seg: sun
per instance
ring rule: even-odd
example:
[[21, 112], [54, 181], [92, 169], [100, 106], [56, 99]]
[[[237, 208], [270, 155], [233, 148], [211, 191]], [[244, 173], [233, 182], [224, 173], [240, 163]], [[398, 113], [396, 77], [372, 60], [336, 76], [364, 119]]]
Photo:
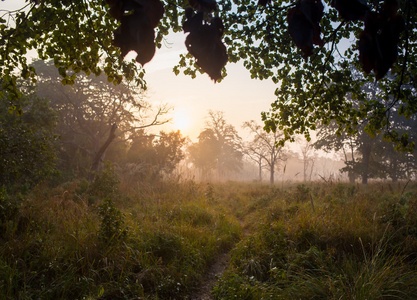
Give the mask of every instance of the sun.
[[175, 111], [173, 119], [173, 127], [177, 130], [183, 131], [189, 128], [190, 124], [190, 119], [188, 114], [183, 110], [177, 110], [179, 111]]

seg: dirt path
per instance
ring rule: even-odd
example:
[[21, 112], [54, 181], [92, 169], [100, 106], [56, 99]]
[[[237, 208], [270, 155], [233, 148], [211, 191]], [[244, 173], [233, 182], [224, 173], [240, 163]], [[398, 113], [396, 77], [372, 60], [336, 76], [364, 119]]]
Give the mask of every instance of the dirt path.
[[219, 256], [215, 262], [210, 268], [206, 274], [203, 279], [203, 284], [200, 288], [195, 294], [191, 296], [191, 300], [212, 300], [211, 290], [216, 282], [216, 276], [221, 274], [227, 266], [230, 254], [226, 253]]

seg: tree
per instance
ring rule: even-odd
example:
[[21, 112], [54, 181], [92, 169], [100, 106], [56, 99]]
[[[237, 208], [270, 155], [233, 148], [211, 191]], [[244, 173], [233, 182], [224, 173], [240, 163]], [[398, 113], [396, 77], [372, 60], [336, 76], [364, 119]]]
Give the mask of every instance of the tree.
[[[368, 183], [368, 178], [377, 177], [382, 178], [387, 176], [386, 171], [392, 167], [388, 167], [390, 159], [398, 159], [402, 156], [405, 159], [413, 154], [406, 154], [404, 155], [391, 153], [390, 146], [383, 140], [386, 139], [386, 135], [368, 129], [371, 123], [352, 124], [348, 125], [352, 130], [352, 134], [348, 135], [345, 130], [340, 130], [340, 126], [334, 121], [329, 124], [325, 122], [320, 124], [318, 128], [318, 140], [315, 144], [315, 148], [322, 148], [326, 151], [337, 150], [343, 150], [346, 167], [342, 169], [347, 172], [350, 182], [354, 182], [356, 176], [360, 176], [364, 184]], [[405, 118], [398, 114], [399, 107], [393, 106], [391, 112], [387, 115], [388, 121], [391, 130], [406, 138], [409, 143], [407, 147], [411, 152], [415, 150], [416, 135], [414, 129], [416, 114]], [[360, 87], [361, 92], [367, 101], [372, 102], [374, 106], [383, 110], [386, 92], [381, 85], [374, 84], [367, 82]], [[348, 99], [353, 109], [359, 109], [364, 104], [360, 100], [356, 99], [350, 94]], [[350, 69], [358, 75], [354, 67]], [[392, 75], [386, 78], [394, 80]], [[349, 158], [347, 152], [350, 152]]]
[[243, 152], [246, 157], [247, 157], [257, 165], [258, 169], [258, 178], [259, 182], [262, 182], [263, 178], [263, 170], [266, 166], [264, 165], [265, 149], [261, 146], [264, 146], [254, 140], [244, 144], [243, 148]]
[[188, 150], [191, 161], [196, 168], [200, 170], [202, 180], [208, 180], [211, 176], [211, 171], [215, 169], [217, 165], [217, 159], [220, 148], [217, 140], [214, 133], [212, 129], [206, 129], [199, 134], [197, 143], [194, 143], [189, 146]]
[[[310, 141], [306, 141], [302, 144], [300, 148], [303, 161], [303, 181], [306, 182], [309, 180], [311, 181], [312, 174], [314, 169], [314, 165], [315, 161], [313, 156], [311, 155], [314, 149], [312, 144]], [[309, 168], [310, 170], [309, 175], [308, 172]]]
[[[360, 177], [363, 184], [367, 184], [369, 178], [391, 178], [394, 182], [400, 179], [412, 178], [416, 171], [415, 154], [404, 152], [395, 151], [393, 144], [384, 140], [382, 134], [380, 134], [372, 138], [366, 133], [359, 129], [356, 135], [337, 135], [334, 123], [327, 126], [318, 126], [317, 140], [313, 145], [316, 149], [321, 149], [327, 152], [334, 151], [342, 151], [345, 165], [341, 170], [348, 173], [349, 182], [353, 183], [357, 177]], [[406, 128], [410, 132], [415, 132], [416, 126], [415, 120], [409, 120]], [[394, 122], [391, 124], [396, 124], [396, 129], [400, 132], [405, 128]], [[410, 141], [415, 141], [415, 136], [410, 136]]]
[[209, 111], [209, 119], [206, 125], [208, 127], [201, 132], [198, 138], [198, 142], [193, 144], [189, 147], [189, 151], [191, 159], [194, 165], [201, 170], [203, 179], [208, 179], [212, 170], [216, 169], [218, 178], [221, 179], [225, 178], [228, 173], [240, 170], [242, 163], [242, 154], [240, 144], [241, 139], [237, 133], [236, 129], [231, 125], [226, 122], [223, 112], [219, 112]]
[[[116, 86], [101, 76], [88, 76], [80, 75], [73, 85], [62, 85], [58, 73], [51, 63], [45, 63], [40, 60], [34, 63], [38, 71], [38, 78], [36, 89], [38, 95], [50, 99], [50, 106], [57, 112], [59, 119], [56, 132], [60, 137], [60, 144], [59, 151], [61, 160], [65, 163], [65, 169], [80, 169], [81, 175], [85, 175], [82, 169], [89, 170], [90, 177], [98, 171], [110, 145], [116, 142], [123, 142], [130, 138], [130, 134], [141, 128], [163, 124], [164, 120], [160, 121], [160, 117], [167, 111], [164, 107], [159, 108], [153, 117], [149, 118], [150, 105], [143, 100], [139, 90], [134, 88], [123, 82]], [[84, 159], [85, 163], [74, 158], [76, 154]]]
[[185, 157], [184, 148], [186, 138], [182, 136], [180, 131], [174, 131], [167, 133], [162, 131], [157, 135], [147, 135], [143, 129], [135, 132], [132, 138], [125, 162], [125, 169], [130, 170], [130, 175], [134, 175], [136, 180], [145, 178], [152, 179], [165, 175], [171, 175], [177, 166]]
[[183, 160], [185, 156], [183, 148], [185, 144], [187, 139], [183, 137], [180, 131], [172, 131], [168, 133], [161, 131], [157, 139], [154, 144], [158, 166], [159, 166], [158, 171], [167, 174], [172, 174], [179, 162]]
[[367, 184], [369, 178], [381, 177], [380, 176], [381, 165], [378, 159], [379, 155], [375, 152], [378, 150], [377, 139], [373, 139], [365, 132], [359, 129], [355, 135], [346, 135], [348, 134], [338, 135], [336, 131], [337, 124], [332, 123], [328, 126], [318, 126], [317, 142], [313, 143], [316, 149], [321, 149], [327, 152], [334, 151], [342, 151], [344, 159], [345, 167], [340, 170], [344, 172], [347, 172], [350, 183], [354, 183], [356, 177], [360, 177], [363, 184]]
[[[378, 146], [381, 152], [381, 158], [384, 168], [384, 176], [390, 178], [395, 182], [400, 179], [409, 179], [415, 177], [417, 170], [417, 152], [415, 147], [412, 153], [396, 151], [394, 145], [382, 141], [380, 137]], [[417, 115], [414, 115], [408, 119], [399, 118], [394, 114], [392, 117], [394, 118], [393, 123], [397, 131], [407, 134], [410, 141], [414, 141], [415, 145], [417, 142]]]
[[[75, 75], [67, 70], [98, 74], [103, 70], [111, 82], [120, 83], [123, 75], [129, 80], [135, 79], [142, 85], [143, 70], [132, 62], [126, 62], [121, 58], [132, 49], [138, 53], [136, 60], [143, 65], [152, 57], [155, 47], [160, 47], [162, 39], [170, 30], [187, 32], [186, 44], [189, 54], [183, 55], [175, 71], [195, 76], [197, 71], [207, 72], [214, 80], [219, 81], [225, 61], [236, 62], [241, 59], [253, 78], [265, 79], [270, 78], [279, 85], [271, 111], [262, 114], [267, 130], [283, 130], [283, 140], [293, 140], [296, 134], [304, 134], [309, 140], [311, 130], [315, 130], [318, 120], [328, 124], [333, 119], [340, 129], [353, 134], [358, 123], [366, 122], [365, 130], [372, 134], [385, 130], [385, 138], [395, 142], [401, 148], [409, 150], [414, 147], [405, 136], [391, 129], [389, 115], [395, 112], [404, 118], [416, 114], [416, 77], [417, 3], [413, 0], [390, 0], [365, 2], [361, 0], [309, 0], [289, 1], [247, 0], [203, 1], [193, 0], [187, 2], [130, 0], [54, 1], [29, 1], [27, 11], [8, 12], [2, 18], [15, 18], [15, 26], [5, 23], [1, 25], [0, 59], [3, 63], [0, 72], [11, 98], [19, 97], [15, 88], [16, 74], [12, 71], [19, 67], [23, 78], [35, 78], [35, 69], [29, 67], [24, 54], [30, 49], [37, 49], [40, 59], [52, 58], [65, 83], [72, 83]], [[366, 98], [360, 87], [376, 78], [384, 94], [382, 103]], [[352, 107], [348, 95], [361, 102], [360, 107]], [[357, 74], [350, 68], [353, 64], [361, 71]], [[105, 66], [99, 67], [102, 54]], [[390, 70], [391, 77], [383, 77]]]
[[343, 170], [348, 173], [348, 178], [350, 183], [354, 183], [357, 175], [350, 166], [356, 164], [356, 155], [355, 157], [356, 147], [355, 136], [351, 135], [347, 135], [344, 131], [337, 135], [337, 125], [335, 122], [331, 122], [327, 125], [318, 125], [317, 130], [317, 140], [312, 146], [317, 149], [321, 149], [328, 153], [334, 151], [341, 151], [342, 153], [343, 160], [346, 166]]
[[258, 163], [260, 180], [262, 180], [261, 176], [262, 172], [262, 162], [265, 161], [266, 162], [266, 166], [270, 173], [270, 184], [274, 184], [275, 176], [275, 170], [277, 169], [279, 160], [285, 160], [282, 146], [277, 145], [281, 135], [278, 131], [273, 132], [269, 132], [264, 131], [262, 127], [252, 120], [244, 123], [243, 127], [249, 130], [254, 136], [253, 140], [245, 147], [245, 154], [257, 163]]
[[381, 141], [380, 145], [383, 146], [382, 157], [383, 174], [384, 178], [391, 178], [392, 182], [396, 182], [402, 179], [410, 179], [414, 178], [417, 173], [417, 162], [415, 153], [409, 153], [399, 152], [395, 150], [392, 144], [389, 144], [383, 141]]
[[16, 187], [21, 191], [22, 187], [29, 188], [48, 178], [55, 173], [55, 137], [53, 132], [57, 119], [56, 114], [49, 108], [47, 99], [37, 97], [34, 95], [29, 95], [20, 99], [20, 105], [25, 113], [23, 116], [18, 116], [8, 113], [7, 106], [8, 102], [3, 99], [0, 103], [0, 185], [9, 189]]

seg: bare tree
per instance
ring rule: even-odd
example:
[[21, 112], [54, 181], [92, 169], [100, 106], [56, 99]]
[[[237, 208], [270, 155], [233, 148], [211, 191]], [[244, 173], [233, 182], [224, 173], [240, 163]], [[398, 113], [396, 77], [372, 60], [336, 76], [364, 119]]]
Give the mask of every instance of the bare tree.
[[[278, 141], [279, 141], [283, 134], [278, 131], [273, 132], [269, 132], [264, 131], [262, 127], [253, 120], [244, 123], [243, 127], [249, 130], [254, 136], [252, 141], [246, 145], [245, 150], [246, 155], [251, 159], [258, 163], [260, 178], [261, 179], [262, 168], [265, 167], [269, 170], [270, 176], [270, 184], [274, 184], [275, 178], [275, 171], [278, 166], [279, 160], [285, 160], [283, 151], [283, 147], [278, 145]], [[266, 163], [264, 166], [262, 162]]]
[[266, 160], [264, 165], [264, 158], [266, 154], [265, 149], [262, 144], [256, 142], [256, 141], [252, 140], [252, 141], [245, 143], [243, 148], [243, 152], [249, 160], [253, 161], [257, 166], [258, 168], [258, 179], [261, 183], [263, 179], [263, 171], [266, 167]]

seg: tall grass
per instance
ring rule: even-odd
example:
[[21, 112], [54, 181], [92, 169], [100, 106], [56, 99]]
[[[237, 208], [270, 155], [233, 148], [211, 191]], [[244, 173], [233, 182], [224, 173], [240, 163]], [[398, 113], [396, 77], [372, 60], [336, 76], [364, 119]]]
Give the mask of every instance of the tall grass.
[[216, 184], [188, 182], [175, 182], [139, 183], [133, 186], [119, 181], [110, 167], [92, 183], [81, 180], [72, 181], [55, 188], [40, 186], [27, 196], [6, 194], [4, 190], [0, 191], [0, 299], [188, 299], [202, 284], [205, 273], [221, 254], [230, 251], [230, 264], [213, 289], [215, 299], [412, 299], [417, 292], [416, 272], [417, 234], [417, 186], [392, 186], [377, 184], [367, 187], [338, 184], [293, 185], [279, 188], [267, 185], [229, 182]]
[[193, 183], [161, 183], [157, 186], [146, 186], [142, 189], [123, 189], [118, 183], [106, 174], [91, 184], [84, 181], [74, 181], [53, 189], [40, 187], [22, 201], [12, 214], [6, 212], [1, 224], [4, 229], [0, 249], [0, 299], [79, 299], [83, 298], [100, 299], [184, 299], [197, 288], [206, 270], [216, 257], [232, 248], [240, 236], [240, 226], [233, 216], [228, 215], [220, 202], [215, 205], [205, 196], [206, 186]]
[[262, 207], [258, 208], [252, 218], [259, 221], [253, 223], [253, 234], [238, 244], [231, 254], [231, 264], [227, 272], [222, 276], [214, 289], [215, 299], [410, 299], [414, 299], [417, 292], [417, 277], [415, 256], [416, 250], [416, 217], [417, 191], [415, 187], [404, 193], [400, 190], [385, 188], [384, 192], [379, 185], [364, 187], [339, 184], [333, 185], [316, 185], [309, 186], [294, 186], [274, 194], [275, 198]]

